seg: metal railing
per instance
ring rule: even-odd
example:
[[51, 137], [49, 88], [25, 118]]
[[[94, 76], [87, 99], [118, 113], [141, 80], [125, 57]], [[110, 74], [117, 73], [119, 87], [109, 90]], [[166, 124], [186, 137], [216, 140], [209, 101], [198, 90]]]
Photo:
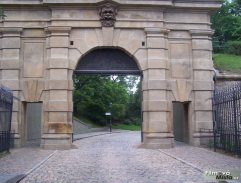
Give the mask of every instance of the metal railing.
[[221, 149], [226, 151], [235, 153], [237, 155], [241, 155], [241, 99], [241, 82], [237, 82], [237, 83], [233, 85], [223, 89], [215, 89], [213, 99], [213, 118], [214, 140], [214, 149]]
[[10, 145], [11, 147], [11, 142], [13, 133], [11, 133], [11, 124], [12, 114], [13, 100], [13, 96], [12, 91], [2, 86], [0, 86], [0, 152], [7, 151], [9, 151]]
[[0, 134], [0, 152], [9, 151], [10, 148], [14, 147], [14, 132], [8, 131], [1, 131]]

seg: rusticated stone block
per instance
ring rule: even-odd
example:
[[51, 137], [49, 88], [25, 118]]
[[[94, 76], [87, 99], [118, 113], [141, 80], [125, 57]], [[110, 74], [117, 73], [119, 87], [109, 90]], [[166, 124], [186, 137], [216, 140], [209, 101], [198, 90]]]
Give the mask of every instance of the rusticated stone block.
[[48, 131], [49, 133], [64, 134], [68, 134], [72, 133], [72, 123], [49, 123], [48, 126]]
[[60, 112], [65, 112], [69, 111], [72, 112], [73, 110], [73, 104], [72, 102], [64, 101], [51, 101], [47, 102], [45, 107], [45, 111]]
[[143, 91], [146, 90], [167, 90], [167, 81], [165, 80], [149, 80], [147, 81], [143, 81], [142, 91], [143, 89]]
[[142, 110], [146, 112], [152, 112], [150, 111], [154, 112], [157, 111], [155, 112], [160, 111], [169, 111], [168, 102], [169, 101], [156, 101], [158, 100], [152, 101], [145, 101], [144, 99], [143, 104], [143, 108]]

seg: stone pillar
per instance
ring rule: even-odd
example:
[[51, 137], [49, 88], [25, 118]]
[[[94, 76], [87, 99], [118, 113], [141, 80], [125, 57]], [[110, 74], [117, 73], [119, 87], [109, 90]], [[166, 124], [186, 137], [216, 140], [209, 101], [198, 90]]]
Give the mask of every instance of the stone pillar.
[[213, 77], [213, 73], [212, 50], [212, 46], [211, 39], [212, 31], [206, 30], [191, 30], [192, 40], [193, 63], [194, 79], [194, 101], [195, 99], [194, 108], [194, 118], [195, 118], [193, 126], [193, 138], [192, 143], [198, 146], [202, 143], [200, 142], [212, 136], [212, 134], [204, 133], [199, 133], [200, 128], [211, 129], [213, 128], [212, 115], [212, 92], [214, 88]]
[[[22, 30], [21, 28], [0, 28], [0, 80], [1, 80], [0, 84], [9, 88], [13, 90], [13, 94], [14, 96], [19, 98], [20, 96], [20, 84], [19, 80], [20, 72], [20, 53], [21, 39], [20, 37]], [[17, 147], [20, 146], [20, 131], [19, 126], [21, 125], [20, 122], [20, 103], [18, 100], [14, 100], [13, 110], [12, 117], [12, 130], [15, 131], [15, 143]]]
[[71, 28], [69, 27], [50, 27], [46, 30], [49, 35], [47, 48], [48, 50], [48, 80], [46, 84], [46, 88], [48, 95], [44, 103], [45, 122], [44, 129], [44, 133], [42, 139], [41, 146], [46, 149], [67, 149], [71, 148], [72, 142], [72, 113], [73, 109], [72, 98], [72, 92], [73, 88], [72, 79], [70, 80], [72, 72], [69, 69], [69, 35]]
[[167, 74], [167, 58], [168, 60], [167, 35], [168, 31], [166, 29], [156, 28], [146, 28], [147, 46], [148, 59], [147, 62], [147, 69], [143, 71], [143, 128], [144, 140], [143, 147], [150, 148], [169, 148], [173, 147], [174, 142], [173, 137], [171, 121], [170, 122], [169, 113], [170, 111], [167, 99], [167, 82], [166, 78]]

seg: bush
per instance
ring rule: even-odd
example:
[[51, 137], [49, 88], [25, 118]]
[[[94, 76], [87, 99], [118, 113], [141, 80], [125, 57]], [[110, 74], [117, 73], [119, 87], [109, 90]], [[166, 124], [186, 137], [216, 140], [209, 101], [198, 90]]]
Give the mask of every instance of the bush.
[[224, 41], [223, 40], [224, 38], [220, 36], [221, 37], [213, 37], [212, 42], [213, 48], [213, 52], [216, 53], [224, 53], [225, 49], [225, 45], [226, 46]]
[[123, 123], [123, 124], [128, 125], [132, 124], [132, 121], [129, 119], [125, 119]]
[[229, 53], [230, 54], [241, 55], [241, 41], [230, 41], [226, 43], [226, 46], [227, 48], [225, 52]]

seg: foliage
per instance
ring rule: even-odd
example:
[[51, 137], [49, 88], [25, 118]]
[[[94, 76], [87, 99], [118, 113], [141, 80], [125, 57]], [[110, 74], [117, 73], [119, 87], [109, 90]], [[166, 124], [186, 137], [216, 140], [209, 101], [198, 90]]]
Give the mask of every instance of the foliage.
[[223, 52], [224, 49], [220, 49], [220, 47], [224, 47], [225, 43], [228, 41], [241, 40], [241, 5], [240, 0], [235, 0], [231, 2], [225, 0], [220, 10], [211, 17], [212, 27], [215, 30], [213, 38], [214, 37], [213, 41], [214, 51], [217, 52]]
[[127, 130], [134, 131], [141, 131], [141, 126], [140, 125], [136, 125], [132, 124], [131, 125], [121, 124], [117, 124], [112, 126], [114, 127], [112, 128], [117, 129]]
[[237, 55], [241, 55], [241, 41], [228, 41], [226, 44], [226, 49], [227, 47], [226, 51], [227, 53]]
[[241, 56], [232, 55], [226, 54], [214, 54], [213, 58], [214, 62], [214, 67], [219, 70], [222, 71], [230, 71], [234, 72], [241, 73]]
[[124, 122], [127, 124], [133, 124], [140, 125], [141, 123], [141, 91], [141, 84], [140, 81], [137, 85], [137, 89], [135, 93], [130, 93], [129, 96], [128, 111], [127, 109], [126, 118], [127, 120]]
[[[122, 104], [125, 105], [127, 102], [128, 96], [126, 91], [124, 87], [113, 82], [109, 78], [105, 77], [82, 76], [76, 76], [74, 79], [75, 90], [74, 92], [75, 112], [87, 117], [93, 121], [100, 124], [104, 125], [106, 123], [105, 118], [105, 112], [110, 111], [110, 103], [114, 104], [114, 106], [118, 106]], [[113, 118], [122, 117], [117, 111], [113, 111]]]
[[[100, 76], [79, 76], [74, 76], [74, 115], [80, 117], [84, 117], [89, 119], [100, 125], [106, 125], [106, 119], [105, 112], [112, 112], [112, 119], [114, 123], [121, 123], [128, 120], [132, 123], [140, 123], [140, 97], [140, 82], [139, 77], [133, 76], [110, 76], [106, 77]], [[136, 87], [136, 91], [131, 90]]]

